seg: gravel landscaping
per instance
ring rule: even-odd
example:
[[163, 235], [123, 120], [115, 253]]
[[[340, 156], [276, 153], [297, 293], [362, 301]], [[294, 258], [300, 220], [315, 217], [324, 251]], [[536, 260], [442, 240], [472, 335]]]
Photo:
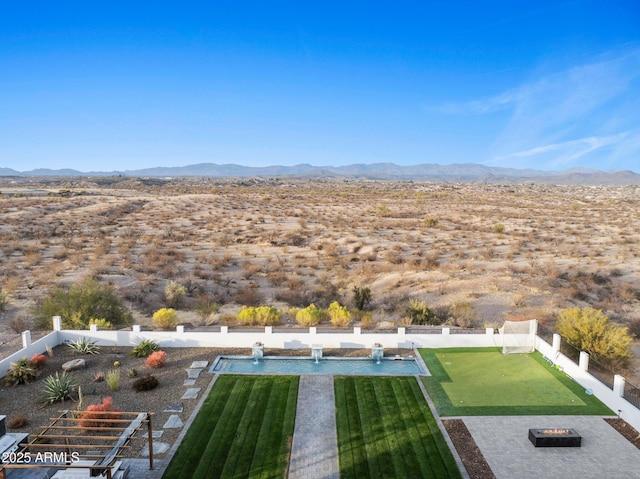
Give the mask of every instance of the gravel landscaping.
[[[85, 369], [76, 370], [71, 373], [77, 381], [83, 395], [82, 410], [92, 404], [100, 404], [103, 397], [112, 396], [113, 406], [123, 411], [136, 412], [151, 412], [153, 429], [160, 430], [171, 414], [162, 412], [171, 405], [182, 404], [183, 410], [180, 416], [184, 422], [190, 416], [199, 399], [181, 399], [188, 387], [205, 389], [213, 377], [204, 369], [192, 386], [185, 386], [184, 381], [188, 379], [187, 370], [194, 361], [209, 361], [209, 366], [218, 355], [227, 354], [249, 354], [250, 350], [211, 348], [171, 348], [166, 350], [166, 365], [155, 370], [145, 366], [145, 358], [133, 358], [129, 356], [132, 347], [102, 347], [97, 355], [75, 355], [67, 345], [60, 345], [53, 349], [54, 355], [47, 362], [36, 381], [26, 384], [10, 387], [3, 384], [0, 390], [0, 413], [7, 415], [7, 426], [18, 415], [24, 416], [28, 422], [25, 426], [15, 429], [8, 428], [8, 432], [26, 432], [36, 434], [64, 410], [73, 410], [79, 408], [78, 394], [74, 392], [72, 400], [50, 404], [42, 403], [44, 380], [50, 375], [62, 371], [61, 365], [70, 360], [81, 357], [86, 360], [87, 365]], [[131, 388], [135, 378], [152, 373], [159, 380], [159, 385], [151, 391], [137, 392]], [[120, 369], [120, 389], [113, 392], [105, 381], [95, 382], [94, 378], [99, 373], [107, 373], [114, 369]], [[172, 444], [182, 429], [165, 429], [160, 441]], [[137, 377], [129, 377], [128, 372], [134, 368], [137, 372]], [[133, 454], [144, 446], [140, 444], [134, 445]], [[119, 367], [115, 367], [114, 362], [119, 362]]]

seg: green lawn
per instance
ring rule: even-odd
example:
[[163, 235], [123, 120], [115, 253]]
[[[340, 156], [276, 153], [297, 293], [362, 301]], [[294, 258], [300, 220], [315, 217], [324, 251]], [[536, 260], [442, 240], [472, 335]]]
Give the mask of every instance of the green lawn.
[[274, 376], [220, 375], [164, 474], [162, 479], [203, 478], [283, 478], [288, 464], [290, 445], [294, 427], [299, 377], [295, 376]]
[[344, 376], [335, 378], [334, 383], [336, 399], [336, 417], [339, 449], [340, 477], [344, 479], [411, 477], [446, 479], [461, 477], [460, 472], [414, 377], [364, 377]]
[[448, 349], [420, 349], [420, 353], [431, 372], [432, 377], [424, 377], [423, 381], [441, 416], [470, 415], [608, 415], [613, 413], [594, 396], [587, 395], [584, 389], [565, 374], [549, 366], [540, 353], [503, 355], [500, 348], [452, 348]]

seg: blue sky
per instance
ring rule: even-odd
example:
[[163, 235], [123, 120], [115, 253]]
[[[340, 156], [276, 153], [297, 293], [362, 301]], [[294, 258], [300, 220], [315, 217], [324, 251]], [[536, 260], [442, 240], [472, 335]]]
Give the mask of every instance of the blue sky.
[[479, 163], [495, 166], [560, 170], [577, 166], [640, 171], [640, 8], [636, 1], [488, 1], [410, 2], [350, 1], [268, 2], [218, 1], [198, 2], [66, 2], [4, 2], [0, 19], [0, 166], [22, 171], [37, 168], [72, 168], [84, 171], [110, 171], [211, 162], [258, 166], [278, 164], [341, 165], [355, 163]]

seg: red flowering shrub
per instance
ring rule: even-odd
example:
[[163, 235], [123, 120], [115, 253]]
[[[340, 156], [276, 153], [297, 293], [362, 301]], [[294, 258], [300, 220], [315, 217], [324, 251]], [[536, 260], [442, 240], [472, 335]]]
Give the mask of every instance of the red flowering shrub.
[[115, 419], [119, 419], [123, 416], [119, 414], [122, 410], [112, 407], [112, 397], [105, 397], [102, 402], [102, 404], [89, 405], [80, 417], [79, 426], [84, 428], [95, 427], [111, 427], [119, 425], [111, 420]]
[[145, 362], [146, 365], [151, 368], [160, 368], [165, 364], [166, 360], [166, 353], [163, 351], [155, 351], [148, 356]]
[[43, 368], [47, 361], [47, 356], [46, 356], [42, 354], [34, 354], [30, 361], [33, 367], [37, 369], [39, 369]]

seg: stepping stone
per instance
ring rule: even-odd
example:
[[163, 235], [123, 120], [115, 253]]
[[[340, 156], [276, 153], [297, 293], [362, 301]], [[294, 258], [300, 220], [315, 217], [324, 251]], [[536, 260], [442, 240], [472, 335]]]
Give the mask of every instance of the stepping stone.
[[197, 369], [187, 369], [188, 378], [191, 379], [197, 379], [202, 371], [203, 370], [199, 368]]
[[86, 366], [86, 360], [84, 359], [79, 358], [64, 363], [61, 367], [63, 371], [71, 371], [85, 368]]
[[179, 403], [171, 405], [170, 406], [163, 410], [163, 412], [176, 413], [182, 413], [183, 411], [183, 405], [182, 403]]
[[152, 433], [152, 437], [153, 439], [157, 439], [161, 437], [163, 437], [162, 436], [164, 432], [163, 430], [153, 430]]
[[198, 395], [201, 388], [188, 388], [185, 392], [181, 399], [193, 399], [197, 398]]
[[181, 428], [185, 425], [184, 424], [178, 415], [174, 414], [172, 414], [165, 423], [163, 427], [163, 429], [176, 428]]
[[[153, 441], [153, 453], [154, 455], [158, 454], [162, 454], [168, 451], [170, 444], [162, 442]], [[145, 457], [149, 457], [149, 444], [147, 441], [144, 446], [140, 452], [140, 456]]]
[[194, 379], [188, 379], [184, 381], [183, 386], [191, 386], [195, 385], [196, 380]]
[[195, 361], [191, 364], [190, 368], [195, 369], [199, 368], [202, 369], [206, 368], [208, 364], [208, 361]]

